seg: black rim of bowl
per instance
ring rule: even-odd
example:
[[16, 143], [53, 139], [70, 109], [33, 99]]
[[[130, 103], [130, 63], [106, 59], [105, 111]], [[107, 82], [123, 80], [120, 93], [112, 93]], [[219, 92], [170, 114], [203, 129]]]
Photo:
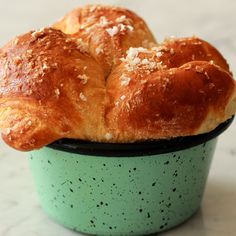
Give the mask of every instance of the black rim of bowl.
[[118, 157], [144, 156], [158, 154], [169, 153], [193, 147], [198, 145], [203, 144], [210, 140], [215, 138], [227, 129], [233, 121], [234, 117], [221, 124], [211, 132], [193, 136], [179, 137], [168, 140], [162, 140], [141, 142], [131, 143], [103, 143], [83, 141], [74, 139], [61, 139], [50, 144], [47, 147], [58, 150], [67, 152], [72, 153], [95, 156]]

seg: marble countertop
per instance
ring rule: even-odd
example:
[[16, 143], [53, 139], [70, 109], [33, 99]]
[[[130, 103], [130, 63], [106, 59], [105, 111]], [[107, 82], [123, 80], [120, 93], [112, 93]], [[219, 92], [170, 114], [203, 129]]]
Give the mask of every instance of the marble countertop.
[[[235, 75], [236, 73], [235, 65], [236, 59], [236, 1], [226, 0], [200, 0], [196, 1], [188, 0], [169, 1], [171, 0], [119, 1], [108, 0], [95, 2], [111, 3], [124, 6], [134, 10], [145, 19], [156, 36], [160, 41], [166, 36], [174, 35], [181, 36], [197, 35], [211, 42], [225, 55]], [[79, 235], [55, 223], [46, 216], [41, 210], [35, 191], [33, 182], [25, 153], [18, 152], [8, 147], [0, 141], [0, 236], [69, 236]], [[236, 121], [220, 138], [210, 173], [201, 209], [187, 223], [160, 235], [167, 236], [232, 236], [236, 235], [236, 153]], [[50, 24], [74, 7], [88, 2], [89, 1], [55, 0], [44, 0], [36, 1], [24, 0], [20, 1], [16, 0], [0, 0], [1, 9], [0, 20], [0, 46], [5, 43], [14, 36], [23, 32]]]

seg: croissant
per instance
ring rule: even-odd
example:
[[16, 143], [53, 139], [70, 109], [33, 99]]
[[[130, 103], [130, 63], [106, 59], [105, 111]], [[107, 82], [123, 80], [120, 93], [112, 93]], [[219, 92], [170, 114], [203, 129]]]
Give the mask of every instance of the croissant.
[[157, 43], [144, 21], [134, 13], [126, 9], [96, 5], [92, 5], [74, 10], [50, 28], [44, 28], [37, 31], [33, 31], [17, 37], [0, 49], [0, 125], [3, 140], [13, 148], [23, 151], [27, 151], [40, 148], [56, 140], [63, 138], [68, 138], [100, 142], [123, 143], [149, 140], [168, 139], [179, 136], [195, 135], [211, 131], [221, 123], [230, 118], [236, 112], [236, 86], [226, 61], [220, 53], [207, 42], [195, 37], [165, 40], [161, 45]]

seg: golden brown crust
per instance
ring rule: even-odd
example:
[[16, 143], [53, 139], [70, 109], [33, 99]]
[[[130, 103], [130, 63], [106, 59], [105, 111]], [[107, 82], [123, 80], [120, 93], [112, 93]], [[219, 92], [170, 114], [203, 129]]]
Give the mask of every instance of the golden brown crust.
[[[148, 48], [140, 47], [142, 41], [154, 42], [150, 32], [144, 22], [133, 13], [123, 9], [107, 7], [89, 7], [82, 9], [77, 9], [62, 20], [56, 27], [61, 29], [68, 34], [51, 28], [34, 31], [18, 37], [10, 42], [0, 50], [0, 124], [3, 139], [11, 146], [19, 150], [32, 150], [62, 138], [73, 138], [85, 140], [104, 142], [132, 142], [145, 140], [169, 138], [180, 136], [193, 135], [210, 131], [233, 115], [236, 109], [236, 87], [227, 63], [221, 54], [210, 44], [196, 37], [166, 40], [163, 44]], [[106, 18], [110, 27], [114, 27], [117, 20], [131, 19], [134, 34], [125, 31], [124, 35], [117, 33], [111, 38], [105, 28], [98, 26], [102, 13]], [[108, 52], [95, 55], [99, 43], [103, 42]], [[107, 64], [108, 59], [113, 61], [116, 66]], [[91, 35], [99, 38], [97, 43]]]
[[[39, 31], [26, 34], [19, 37], [11, 42], [2, 49], [2, 55], [0, 61], [0, 75], [1, 79], [0, 92], [0, 124], [3, 129], [3, 138], [9, 144], [20, 150], [28, 150], [34, 148], [38, 148], [59, 138], [66, 137], [74, 137], [82, 139], [93, 139], [94, 134], [103, 121], [102, 115], [103, 109], [102, 105], [105, 93], [105, 87], [104, 76], [102, 70], [95, 60], [85, 52], [85, 50], [81, 44], [72, 38], [67, 36], [58, 30], [50, 29], [44, 29]], [[88, 112], [92, 115], [87, 116]]]
[[119, 64], [120, 62], [119, 58], [124, 55], [126, 51], [130, 46], [135, 47], [143, 46], [143, 44], [147, 45], [151, 43], [156, 43], [154, 38], [143, 19], [142, 19], [133, 12], [123, 8], [98, 5], [89, 5], [85, 7], [78, 8], [69, 13], [60, 21], [53, 26], [67, 34], [74, 34], [75, 37], [81, 38], [88, 44], [90, 52], [103, 68], [106, 76], [108, 75], [114, 65]]
[[179, 38], [173, 39], [175, 38], [165, 40], [161, 46], [156, 48], [155, 50], [161, 53], [160, 59], [168, 68], [179, 67], [187, 62], [194, 61], [213, 61], [211, 62], [218, 65], [222, 68], [227, 71], [229, 71], [229, 67], [226, 61], [220, 53], [211, 45], [205, 41], [196, 37], [190, 37], [186, 38]]
[[[212, 46], [208, 43], [195, 37], [190, 38], [172, 39], [164, 42], [163, 44], [149, 50], [142, 48], [130, 48], [126, 57], [122, 59], [123, 63], [114, 69], [107, 82], [107, 89], [106, 124], [112, 134], [115, 142], [128, 142], [132, 140], [138, 141], [150, 139], [159, 139], [191, 135], [208, 132], [216, 127], [222, 122], [226, 120], [234, 114], [236, 107], [234, 98], [236, 97], [235, 90], [235, 82], [230, 74], [228, 64], [219, 52]], [[232, 104], [229, 109], [227, 109], [228, 104]]]
[[[112, 79], [117, 81], [107, 85], [108, 93], [110, 97], [106, 112], [106, 117], [107, 125], [110, 129], [116, 142], [128, 142], [131, 140], [144, 140], [168, 138], [198, 134], [201, 126], [206, 120], [208, 116], [214, 117], [214, 121], [216, 121], [211, 129], [213, 129], [221, 122], [229, 118], [232, 114], [226, 114], [225, 110], [226, 106], [232, 95], [235, 85], [230, 74], [218, 67], [207, 62], [189, 62], [180, 67], [162, 71], [158, 70], [142, 78], [141, 73], [127, 75], [130, 79], [129, 86], [126, 86], [122, 89], [116, 87], [121, 77], [114, 72]], [[200, 132], [208, 132], [210, 129], [205, 129]]]

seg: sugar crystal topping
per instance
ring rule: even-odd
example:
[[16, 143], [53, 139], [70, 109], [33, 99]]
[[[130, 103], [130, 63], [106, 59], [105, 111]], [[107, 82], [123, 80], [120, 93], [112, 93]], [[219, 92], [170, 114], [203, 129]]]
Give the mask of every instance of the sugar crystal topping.
[[173, 48], [172, 49], [171, 47], [170, 52], [171, 55], [175, 54], [175, 52]]
[[95, 50], [97, 55], [104, 52], [103, 45], [101, 45], [97, 47], [96, 50]]
[[[129, 24], [133, 21], [131, 19], [126, 17], [125, 15], [121, 15], [121, 16], [115, 19], [115, 21], [110, 21], [104, 16], [102, 16], [99, 18], [99, 22], [93, 25], [89, 24], [87, 24], [83, 25], [83, 28], [87, 28], [85, 30], [90, 33], [92, 32], [91, 30], [95, 28], [97, 26], [104, 28], [105, 28], [106, 32], [112, 37], [116, 35], [120, 32], [129, 31], [133, 31], [134, 29], [135, 28], [131, 25]], [[98, 52], [97, 54], [99, 54]]]
[[133, 31], [134, 29], [134, 27], [130, 25], [127, 25], [128, 30]]
[[55, 93], [57, 97], [60, 95], [60, 90], [58, 88], [54, 90]]
[[205, 70], [204, 74], [209, 81], [210, 77], [206, 71]]
[[202, 67], [198, 66], [196, 66], [195, 69], [197, 73], [203, 73], [204, 71], [204, 69]]
[[88, 45], [80, 38], [76, 39], [78, 38], [71, 38], [71, 42], [73, 42], [73, 41], [77, 44], [77, 48], [80, 52], [85, 53], [89, 52], [88, 51]]
[[116, 26], [114, 26], [111, 28], [106, 29], [107, 33], [112, 37], [118, 33], [119, 31], [118, 27]]
[[34, 31], [31, 33], [32, 37], [36, 39], [45, 34], [45, 29], [47, 28], [41, 28], [41, 29]]
[[87, 99], [85, 95], [81, 92], [79, 95], [80, 99], [85, 102], [87, 101]]
[[18, 36], [16, 39], [15, 37], [14, 44], [17, 45], [19, 41], [19, 40]]
[[[156, 57], [156, 53], [152, 50], [147, 49], [142, 47], [136, 48], [130, 47], [128, 51], [127, 50], [127, 54], [126, 58], [121, 58], [121, 62], [122, 61], [126, 63], [125, 65], [128, 71], [133, 71], [137, 68], [140, 68], [151, 71], [157, 69], [159, 69], [160, 70], [165, 68], [165, 66], [163, 66], [161, 61], [158, 61]], [[139, 58], [140, 54], [145, 54], [146, 58]]]
[[124, 95], [123, 94], [120, 98], [122, 101], [125, 100], [126, 96]]
[[120, 78], [121, 84], [122, 86], [126, 86], [129, 85], [131, 78], [126, 76], [127, 75], [122, 75]]
[[105, 16], [101, 16], [99, 22], [99, 26], [104, 27], [108, 25], [109, 23], [106, 17]]
[[86, 74], [81, 74], [83, 75], [78, 75], [78, 78], [81, 80], [82, 84], [86, 84], [89, 78]]
[[121, 16], [116, 19], [116, 22], [121, 23], [125, 21], [126, 20], [126, 16], [124, 15]]
[[159, 50], [156, 54], [157, 58], [158, 57], [162, 56], [162, 52], [160, 51]]

